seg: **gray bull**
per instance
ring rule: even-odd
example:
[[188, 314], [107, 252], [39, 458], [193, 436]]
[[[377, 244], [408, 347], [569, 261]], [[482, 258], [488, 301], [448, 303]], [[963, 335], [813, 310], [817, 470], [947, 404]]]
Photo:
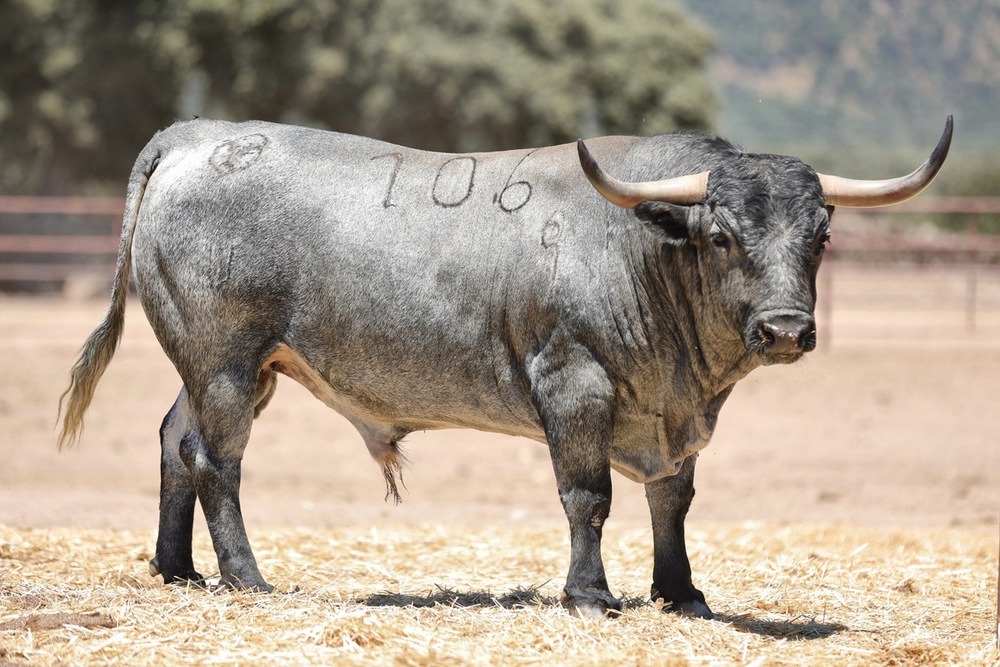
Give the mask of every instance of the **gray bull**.
[[749, 154], [718, 138], [685, 133], [645, 138], [615, 137], [531, 150], [460, 155], [423, 152], [359, 137], [268, 123], [182, 122], [156, 135], [142, 152], [131, 173], [111, 306], [73, 368], [60, 445], [79, 438], [83, 415], [122, 334], [129, 277], [134, 272], [143, 309], [184, 385], [163, 423], [159, 533], [151, 571], [168, 582], [203, 579], [193, 567], [191, 537], [195, 501], [202, 504], [218, 559], [222, 586], [269, 591], [247, 540], [239, 499], [241, 461], [252, 423], [275, 391], [277, 372], [292, 377], [356, 426], [394, 496], [402, 458], [396, 443], [415, 430], [462, 427], [522, 436], [547, 444], [571, 532], [571, 562], [562, 600], [574, 613], [603, 614], [621, 609], [608, 587], [601, 556], [601, 534], [612, 500], [612, 468], [645, 486], [652, 520], [654, 552], [652, 595], [676, 610], [711, 618], [702, 593], [693, 586], [684, 541], [684, 519], [692, 499], [696, 453], [709, 442], [721, 407], [737, 381], [762, 364], [791, 362], [815, 347], [815, 278], [828, 236], [831, 207], [895, 204], [922, 191], [944, 162], [951, 136], [951, 118], [931, 159], [909, 176], [883, 181], [858, 181], [820, 174], [794, 158]]

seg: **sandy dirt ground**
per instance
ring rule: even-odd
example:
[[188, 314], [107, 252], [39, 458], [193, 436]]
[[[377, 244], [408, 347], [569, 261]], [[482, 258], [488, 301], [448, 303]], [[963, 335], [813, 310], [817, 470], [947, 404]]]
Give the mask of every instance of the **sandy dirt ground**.
[[[894, 311], [891, 293], [905, 288], [879, 274], [838, 269], [829, 288], [835, 307], [821, 321], [821, 348], [796, 365], [760, 369], [739, 384], [722, 413], [715, 439], [700, 457], [692, 521], [764, 521], [936, 527], [996, 525], [1000, 503], [1000, 307], [978, 311], [976, 332], [967, 332], [960, 304], [963, 276], [957, 276], [951, 293], [941, 279]], [[16, 527], [58, 526], [152, 530], [156, 526], [158, 494], [158, 428], [181, 383], [160, 350], [137, 301], [131, 301], [124, 340], [88, 414], [83, 442], [77, 449], [58, 453], [54, 442], [57, 405], [79, 346], [107, 307], [104, 300], [0, 298], [0, 524]], [[332, 527], [401, 523], [564, 525], [546, 449], [533, 441], [467, 431], [420, 432], [407, 438], [404, 502], [398, 506], [383, 501], [384, 484], [353, 427], [284, 376], [273, 403], [258, 420], [244, 461], [243, 508], [249, 528], [291, 525]], [[612, 523], [639, 528], [648, 522], [642, 487], [616, 475]], [[880, 289], [891, 298], [872, 301]], [[980, 284], [980, 299], [992, 299]]]

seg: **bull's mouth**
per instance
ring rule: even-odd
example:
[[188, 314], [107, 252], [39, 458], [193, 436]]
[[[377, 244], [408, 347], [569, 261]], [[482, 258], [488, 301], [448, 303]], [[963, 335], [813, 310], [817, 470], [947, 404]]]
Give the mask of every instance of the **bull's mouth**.
[[811, 314], [797, 311], [772, 311], [759, 314], [745, 330], [744, 339], [745, 345], [748, 351], [757, 355], [768, 364], [792, 363], [798, 360], [807, 352], [814, 350], [817, 344], [817, 336], [815, 320]]
[[791, 364], [796, 362], [804, 356], [805, 351], [799, 351], [801, 352], [789, 353], [770, 353], [764, 352], [761, 356], [764, 361], [765, 365]]

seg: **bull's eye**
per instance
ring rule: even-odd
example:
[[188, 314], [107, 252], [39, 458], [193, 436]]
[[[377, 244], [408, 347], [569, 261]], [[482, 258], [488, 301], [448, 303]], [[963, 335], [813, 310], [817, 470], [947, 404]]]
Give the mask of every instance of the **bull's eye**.
[[816, 239], [813, 250], [814, 255], [819, 256], [823, 255], [826, 249], [826, 245], [830, 240], [830, 233], [824, 233]]
[[720, 232], [716, 232], [709, 237], [714, 246], [720, 249], [728, 251], [731, 246], [731, 239], [724, 233]]

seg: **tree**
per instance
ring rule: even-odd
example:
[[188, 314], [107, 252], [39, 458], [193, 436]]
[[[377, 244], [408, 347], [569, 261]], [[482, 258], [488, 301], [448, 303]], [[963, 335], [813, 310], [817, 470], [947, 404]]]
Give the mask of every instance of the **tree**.
[[711, 127], [715, 104], [704, 67], [713, 45], [706, 30], [673, 7], [654, 0], [497, 0], [490, 2], [427, 0], [343, 0], [339, 3], [275, 1], [246, 2], [239, 12], [240, 37], [231, 37], [238, 59], [217, 52], [221, 19], [210, 11], [194, 12], [191, 31], [205, 56], [198, 64], [209, 76], [213, 98], [226, 100], [229, 115], [292, 119], [424, 148], [449, 151], [499, 149], [572, 140], [581, 134], [663, 132], [680, 128], [705, 129]]
[[127, 177], [131, 159], [149, 136], [156, 123], [169, 118], [178, 92], [173, 64], [148, 48], [142, 37], [165, 19], [157, 0], [102, 0], [98, 2], [67, 3], [56, 0], [7, 0], [0, 4], [0, 166], [0, 192], [31, 192], [59, 194], [110, 179], [120, 182]]
[[715, 102], [705, 74], [705, 61], [713, 46], [706, 29], [658, 0], [328, 0], [95, 0], [75, 4], [50, 0], [8, 0], [0, 5], [0, 148], [0, 191], [63, 193], [110, 181], [119, 189], [136, 154], [155, 130], [169, 124], [177, 114], [292, 122], [369, 135], [417, 147], [440, 150], [484, 150], [553, 143], [601, 133], [656, 133], [680, 128], [707, 129], [712, 125]]

